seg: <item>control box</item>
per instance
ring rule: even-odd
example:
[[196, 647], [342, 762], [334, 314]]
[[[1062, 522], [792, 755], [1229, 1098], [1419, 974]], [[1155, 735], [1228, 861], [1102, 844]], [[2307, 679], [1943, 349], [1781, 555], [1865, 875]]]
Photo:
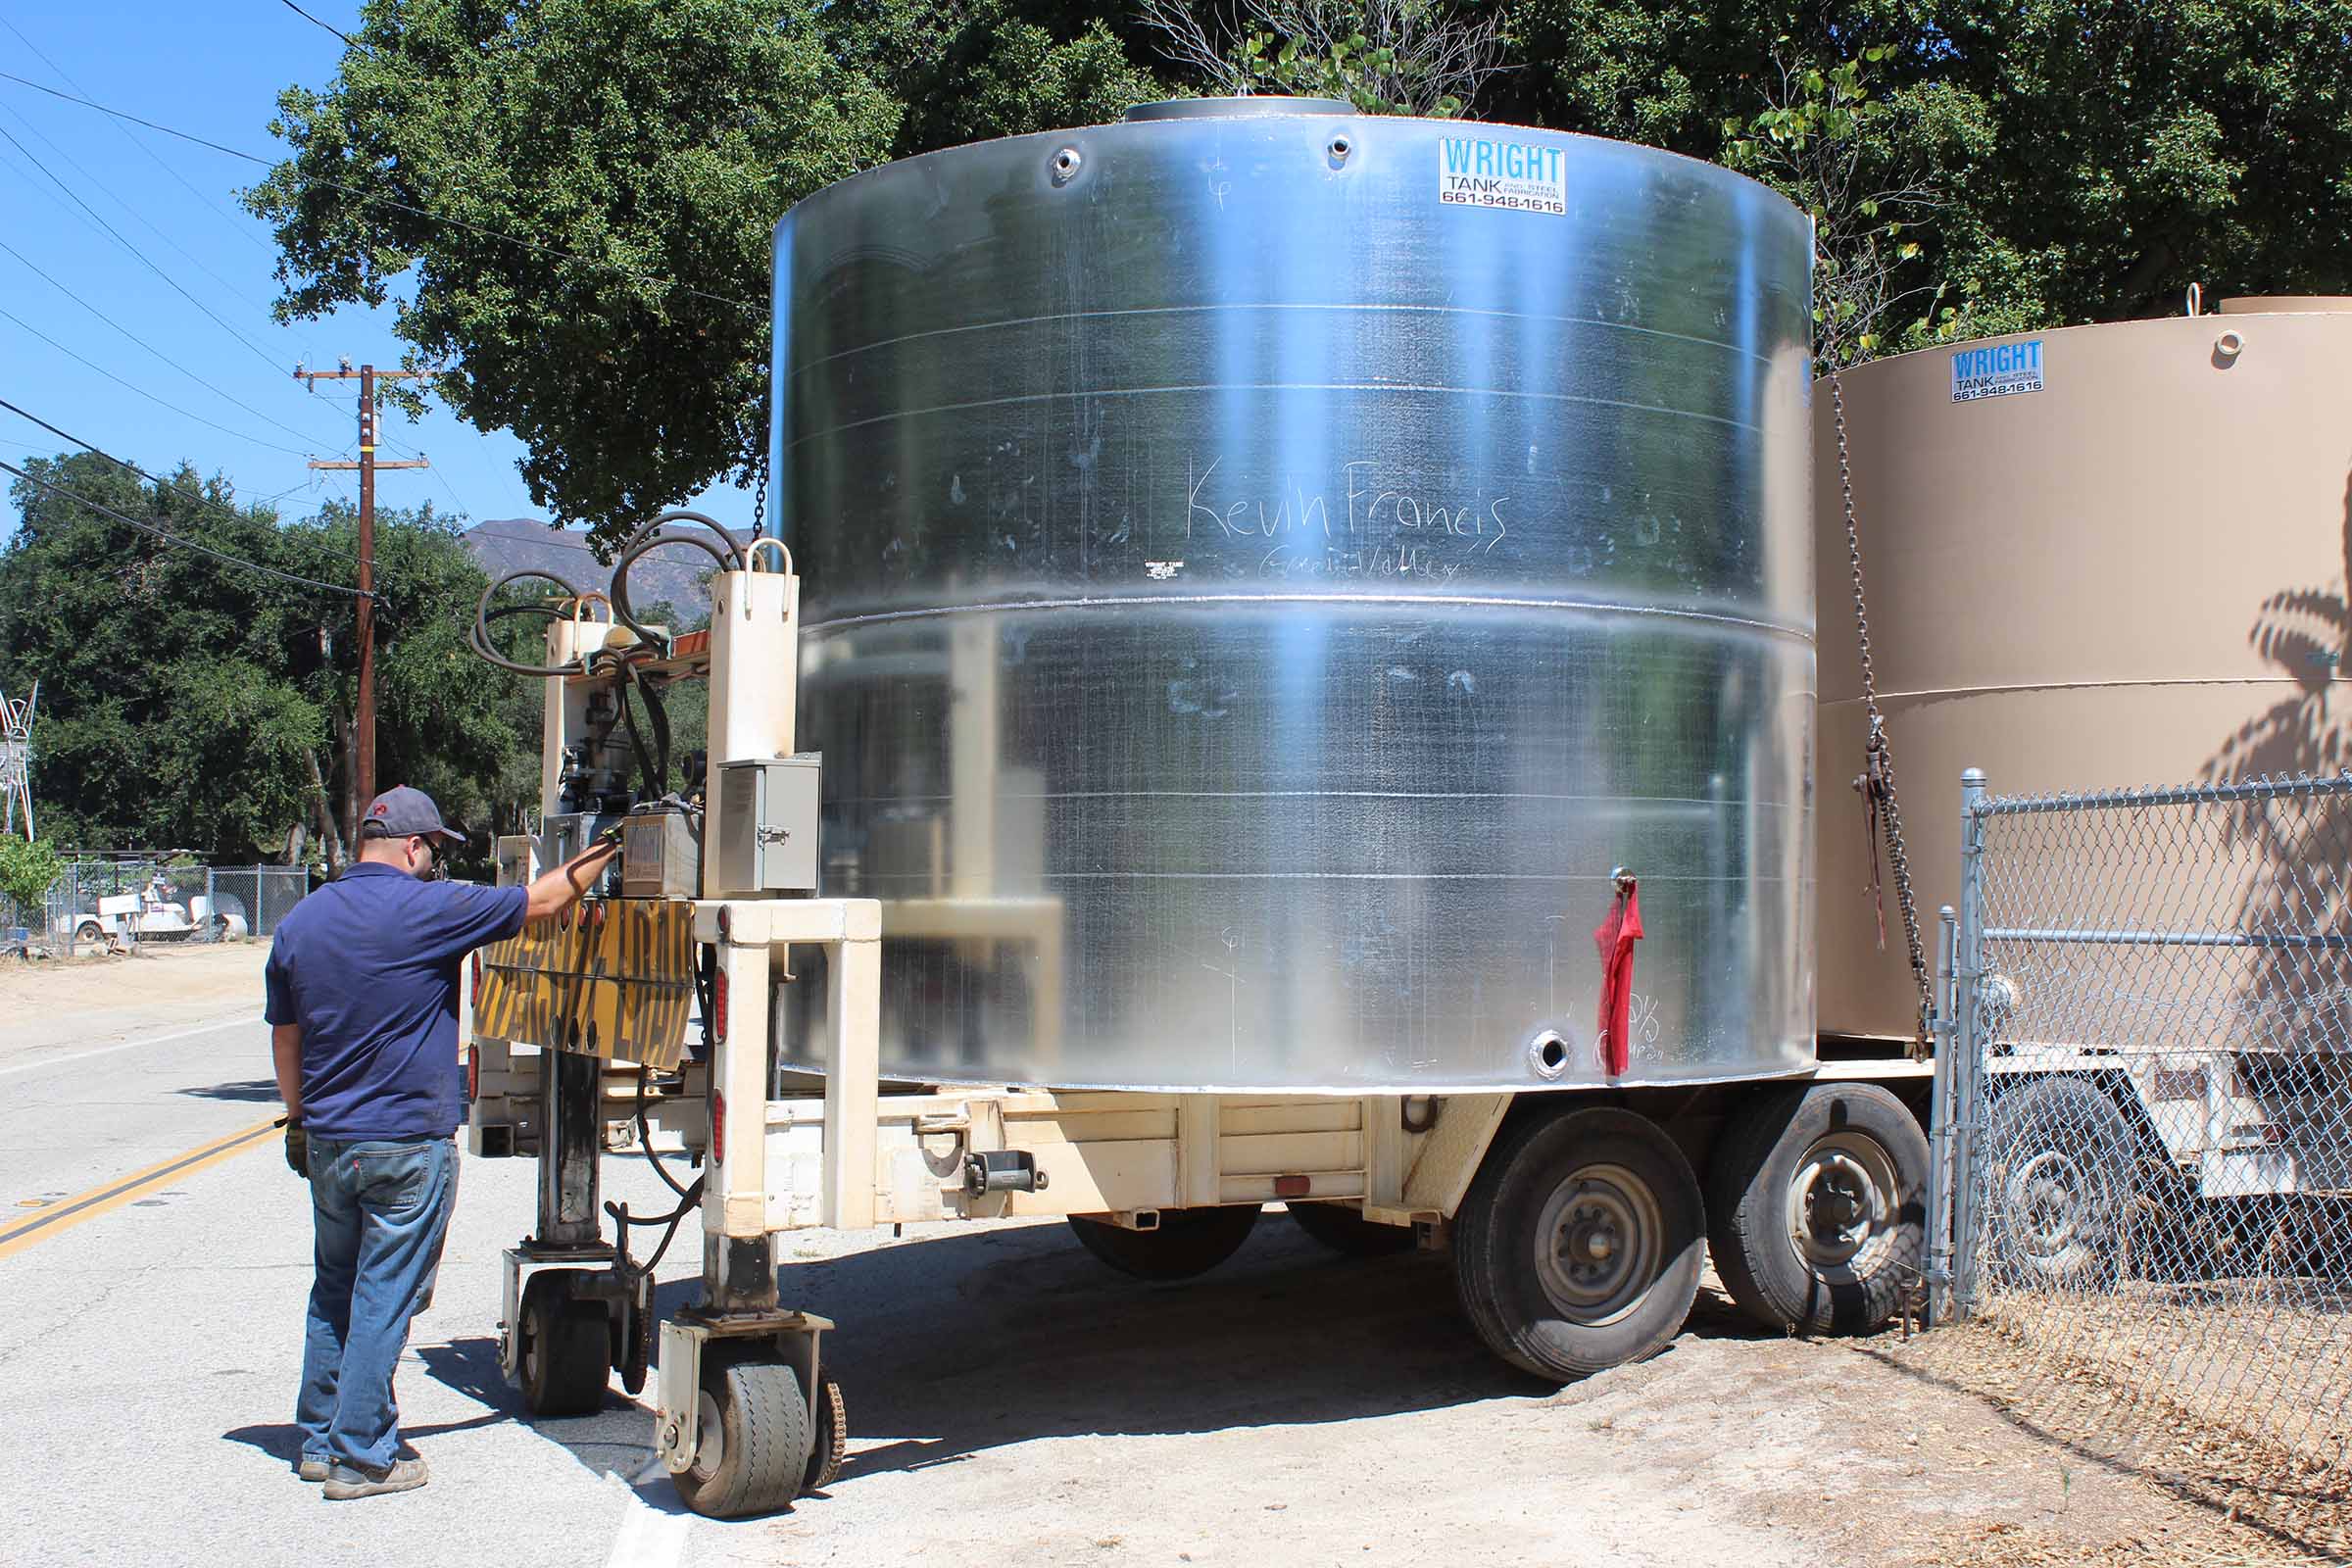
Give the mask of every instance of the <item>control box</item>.
[[[538, 845], [538, 869], [542, 871], [558, 867], [582, 855], [608, 827], [622, 820], [618, 813], [582, 812], [550, 814], [542, 819]], [[612, 896], [618, 892], [620, 869], [618, 858], [609, 861], [584, 891], [591, 896]]]
[[709, 817], [711, 858], [709, 896], [722, 897], [780, 892], [814, 892], [818, 885], [819, 754], [803, 754], [787, 758], [723, 761], [713, 770], [716, 784]]
[[692, 818], [684, 811], [664, 809], [630, 815], [624, 823], [621, 856], [621, 891], [623, 898], [691, 900], [701, 896], [701, 847]]

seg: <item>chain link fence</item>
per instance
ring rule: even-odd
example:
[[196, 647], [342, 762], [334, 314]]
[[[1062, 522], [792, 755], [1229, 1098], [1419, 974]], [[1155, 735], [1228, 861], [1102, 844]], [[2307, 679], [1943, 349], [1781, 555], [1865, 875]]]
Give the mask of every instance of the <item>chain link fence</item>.
[[35, 911], [0, 895], [0, 928], [10, 952], [71, 953], [137, 942], [215, 942], [269, 938], [279, 920], [310, 891], [311, 875], [307, 868], [270, 865], [223, 867], [169, 864], [147, 859], [71, 860]]
[[1965, 785], [1962, 906], [1946, 914], [1937, 1072], [1937, 1199], [1932, 1270], [1939, 1321], [1964, 1321], [1999, 1338], [2023, 1397], [2070, 1441], [2117, 1456], [2232, 1448], [2236, 1463], [2340, 1493], [2352, 1451], [2352, 775], [2089, 796], [1995, 799], [1973, 772]]

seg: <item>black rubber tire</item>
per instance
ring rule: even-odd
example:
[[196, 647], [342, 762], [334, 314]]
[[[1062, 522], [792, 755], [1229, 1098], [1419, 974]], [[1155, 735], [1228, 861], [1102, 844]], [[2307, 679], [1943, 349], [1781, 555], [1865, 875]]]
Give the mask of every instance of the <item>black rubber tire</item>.
[[1392, 1255], [1412, 1250], [1416, 1241], [1412, 1228], [1375, 1223], [1364, 1218], [1358, 1207], [1337, 1203], [1293, 1201], [1287, 1205], [1290, 1216], [1311, 1239], [1332, 1250], [1350, 1257], [1375, 1257]]
[[1121, 1273], [1151, 1283], [1170, 1283], [1195, 1278], [1230, 1258], [1245, 1244], [1261, 1211], [1255, 1204], [1160, 1210], [1158, 1228], [1149, 1231], [1132, 1230], [1104, 1221], [1070, 1215], [1069, 1223], [1079, 1242], [1100, 1260]]
[[812, 1442], [801, 1488], [803, 1494], [823, 1490], [836, 1480], [845, 1458], [849, 1431], [846, 1405], [839, 1383], [829, 1375], [822, 1375], [814, 1403]]
[[2025, 1289], [2104, 1292], [2116, 1285], [2128, 1248], [2135, 1197], [2132, 1174], [2142, 1157], [2137, 1139], [2122, 1111], [2097, 1085], [2082, 1077], [2052, 1076], [2014, 1086], [1992, 1103], [1987, 1154], [1985, 1263], [1995, 1282]]
[[[1706, 1192], [1710, 1250], [1716, 1269], [1732, 1298], [1749, 1316], [1769, 1327], [1805, 1333], [1868, 1334], [1889, 1321], [1922, 1274], [1931, 1156], [1926, 1135], [1902, 1101], [1876, 1084], [1826, 1083], [1756, 1094], [1735, 1111], [1712, 1155]], [[1810, 1174], [1805, 1218], [1818, 1227], [1835, 1227], [1841, 1216], [1830, 1207], [1849, 1195], [1862, 1199], [1876, 1219], [1851, 1264], [1840, 1266], [1808, 1259], [1798, 1247], [1789, 1212], [1793, 1185]], [[1815, 1161], [1816, 1152], [1838, 1162], [1827, 1168]]]
[[764, 1343], [734, 1346], [717, 1341], [705, 1347], [700, 1385], [702, 1394], [715, 1408], [718, 1452], [712, 1456], [708, 1434], [692, 1467], [671, 1477], [681, 1499], [694, 1511], [710, 1518], [734, 1518], [780, 1510], [799, 1494], [811, 1457], [809, 1411], [797, 1371], [774, 1357], [773, 1347]]
[[[1697, 1181], [1675, 1144], [1647, 1118], [1611, 1106], [1531, 1117], [1510, 1127], [1488, 1152], [1453, 1221], [1453, 1248], [1457, 1292], [1469, 1321], [1492, 1349], [1508, 1363], [1548, 1382], [1562, 1383], [1655, 1354], [1679, 1332], [1690, 1312], [1704, 1259], [1704, 1217]], [[1595, 1205], [1628, 1216], [1637, 1204], [1649, 1212], [1615, 1232], [1631, 1241], [1622, 1305], [1612, 1296], [1590, 1307], [1558, 1296], [1545, 1278], [1622, 1250], [1568, 1259], [1560, 1225], [1574, 1219], [1595, 1243], [1607, 1228], [1578, 1216]], [[1546, 1210], [1562, 1211], [1546, 1229]]]
[[609, 1387], [612, 1345], [609, 1311], [601, 1300], [575, 1298], [573, 1291], [578, 1271], [553, 1270], [536, 1273], [526, 1282], [519, 1316], [520, 1386], [525, 1408], [534, 1418], [547, 1419], [588, 1415], [601, 1409]]
[[651, 1366], [658, 1330], [657, 1314], [654, 1308], [652, 1284], [649, 1280], [640, 1285], [616, 1316], [613, 1327], [613, 1336], [623, 1342], [614, 1348], [613, 1359], [625, 1394], [634, 1396], [643, 1392]]
[[74, 940], [81, 943], [93, 943], [102, 940], [105, 935], [104, 928], [95, 923], [85, 923], [75, 927]]

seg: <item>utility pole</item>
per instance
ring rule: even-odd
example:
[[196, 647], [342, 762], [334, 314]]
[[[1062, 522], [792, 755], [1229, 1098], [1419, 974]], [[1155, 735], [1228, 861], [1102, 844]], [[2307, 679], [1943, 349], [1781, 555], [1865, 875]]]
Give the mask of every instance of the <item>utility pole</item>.
[[[310, 460], [308, 466], [320, 470], [358, 470], [360, 494], [358, 525], [359, 586], [357, 637], [359, 665], [358, 692], [355, 705], [353, 776], [354, 814], [375, 796], [374, 610], [374, 475], [378, 469], [428, 468], [428, 460], [379, 462], [376, 457], [376, 380], [426, 379], [439, 372], [420, 369], [377, 371], [371, 364], [353, 368], [347, 359], [333, 371], [309, 370], [298, 366], [292, 373], [315, 389], [316, 381], [357, 379], [360, 383], [359, 414], [359, 458], [357, 462]], [[356, 838], [357, 820], [346, 825]]]

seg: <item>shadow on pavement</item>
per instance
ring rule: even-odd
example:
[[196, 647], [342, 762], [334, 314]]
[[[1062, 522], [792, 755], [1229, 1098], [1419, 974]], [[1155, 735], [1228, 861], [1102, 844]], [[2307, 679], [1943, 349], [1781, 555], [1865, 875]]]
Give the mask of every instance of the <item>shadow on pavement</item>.
[[224, 1102], [274, 1102], [279, 1098], [275, 1080], [255, 1080], [186, 1088], [175, 1091], [179, 1096]]
[[[1155, 1435], [1349, 1421], [1502, 1398], [1543, 1399], [1555, 1391], [1501, 1364], [1459, 1316], [1448, 1259], [1428, 1253], [1357, 1261], [1332, 1255], [1271, 1212], [1235, 1259], [1188, 1284], [1153, 1288], [1114, 1274], [1082, 1250], [1063, 1226], [1007, 1227], [876, 1245], [837, 1258], [791, 1259], [792, 1236], [780, 1237], [782, 1299], [836, 1319], [826, 1357], [845, 1387], [854, 1447], [840, 1481], [958, 1462], [977, 1452], [1042, 1438], [1099, 1434]], [[651, 1387], [640, 1404], [612, 1386], [597, 1415], [530, 1423], [498, 1370], [496, 1340], [485, 1335], [417, 1347], [428, 1375], [488, 1409], [477, 1419], [405, 1430], [415, 1440], [507, 1420], [527, 1423], [593, 1472], [615, 1471], [652, 1508], [680, 1509], [652, 1455]], [[1766, 1334], [1714, 1293], [1703, 1291], [1685, 1332], [1730, 1340]], [[291, 1459], [292, 1427], [249, 1427], [225, 1436]], [[658, 1309], [668, 1317], [699, 1296], [699, 1282], [685, 1278], [660, 1287]]]

